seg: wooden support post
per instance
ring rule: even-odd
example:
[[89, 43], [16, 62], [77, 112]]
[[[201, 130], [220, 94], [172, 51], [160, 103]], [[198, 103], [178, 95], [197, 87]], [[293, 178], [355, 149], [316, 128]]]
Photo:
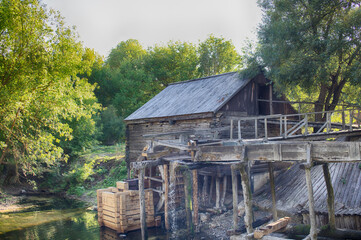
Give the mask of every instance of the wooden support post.
[[308, 116], [309, 115], [305, 114], [305, 131], [304, 133], [307, 137], [308, 133]]
[[259, 138], [258, 137], [258, 121], [256, 117], [255, 119], [255, 139]]
[[269, 105], [270, 111], [270, 115], [273, 115], [274, 111], [273, 110], [273, 95], [272, 84], [270, 84], [269, 87], [269, 101], [270, 99]]
[[233, 137], [233, 119], [231, 119], [230, 124], [230, 138], [232, 141]]
[[188, 232], [190, 232], [192, 223], [191, 216], [190, 202], [188, 201], [190, 200], [189, 193], [189, 177], [190, 179], [189, 172], [187, 171], [183, 171], [183, 175], [184, 189], [185, 206], [186, 216], [186, 221]]
[[220, 208], [220, 178], [217, 174], [216, 179], [216, 207], [217, 209]]
[[143, 168], [139, 170], [138, 184], [139, 186], [139, 196], [140, 212], [140, 216], [141, 232], [142, 240], [146, 240], [148, 236], [147, 232], [146, 219], [146, 212], [145, 201], [144, 182], [144, 173], [145, 169]]
[[202, 189], [202, 201], [204, 205], [206, 205], [208, 200], [208, 176], [206, 175], [204, 175], [204, 179]]
[[211, 181], [209, 193], [209, 203], [210, 205], [213, 196], [214, 182], [214, 178], [216, 177], [212, 176], [211, 179]]
[[342, 130], [345, 130], [346, 127], [346, 123], [344, 122], [346, 122], [345, 117], [344, 104], [342, 107]]
[[250, 184], [248, 175], [246, 171], [245, 166], [244, 164], [240, 164], [240, 168], [239, 166], [241, 177], [241, 181], [243, 190], [243, 194], [245, 207], [245, 215], [244, 220], [248, 235], [249, 234], [253, 233], [254, 230], [252, 226], [253, 219], [252, 202], [252, 197]]
[[238, 186], [237, 169], [237, 165], [233, 164], [231, 166], [232, 182], [232, 186], [233, 204], [233, 230], [236, 231], [238, 230]]
[[350, 121], [349, 130], [352, 131], [353, 131], [353, 126], [352, 128], [353, 120], [353, 110], [350, 110], [349, 113]]
[[327, 162], [326, 164], [323, 164], [323, 169], [324, 177], [326, 185], [328, 197], [327, 196], [328, 215], [329, 222], [329, 226], [331, 230], [335, 230], [336, 228], [335, 212], [334, 195], [333, 187], [332, 185], [331, 178]]
[[194, 230], [198, 231], [198, 221], [199, 217], [198, 212], [199, 208], [198, 201], [198, 177], [197, 170], [192, 170], [193, 184], [193, 208], [194, 212], [193, 217], [194, 218], [193, 221], [194, 224], [196, 229]]
[[221, 198], [220, 205], [222, 207], [224, 207], [224, 203], [226, 195], [227, 183], [227, 175], [224, 175], [223, 180], [222, 196]]
[[268, 163], [269, 174], [270, 182], [271, 191], [272, 199], [272, 210], [273, 220], [276, 221], [278, 220], [276, 204], [275, 186], [274, 177], [274, 171], [272, 163]]
[[307, 143], [306, 151], [307, 163], [305, 166], [306, 183], [308, 191], [309, 206], [309, 210], [310, 224], [311, 225], [309, 237], [313, 240], [317, 239], [317, 234], [316, 217], [314, 207], [314, 202], [313, 189], [311, 175], [311, 169], [312, 165], [311, 160], [311, 145]]
[[169, 196], [169, 188], [168, 171], [168, 165], [166, 164], [163, 165], [164, 171], [164, 182], [165, 180], [164, 187], [165, 185], [164, 194], [165, 199], [164, 202], [164, 210], [165, 226], [166, 230], [168, 230], [170, 229], [169, 220], [169, 214], [168, 210], [169, 204], [168, 206], [169, 202], [168, 198]]
[[240, 122], [242, 121], [238, 120], [238, 139], [241, 140], [242, 139], [241, 130], [241, 123]]
[[267, 124], [268, 126], [267, 122], [267, 118], [265, 118], [264, 120], [264, 124], [265, 136], [264, 138], [267, 142], [268, 138], [268, 128]]

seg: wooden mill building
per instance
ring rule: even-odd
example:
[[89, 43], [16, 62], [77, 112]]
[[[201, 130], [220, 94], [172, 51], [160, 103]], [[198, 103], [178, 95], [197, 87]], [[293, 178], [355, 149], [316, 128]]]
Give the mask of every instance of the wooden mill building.
[[[224, 139], [230, 137], [229, 129], [230, 117], [240, 117], [264, 115], [281, 113], [286, 114], [295, 113], [295, 110], [288, 104], [273, 104], [271, 107], [269, 103], [258, 101], [258, 99], [275, 100], [284, 100], [277, 97], [272, 91], [272, 86], [266, 78], [261, 74], [251, 79], [242, 79], [237, 71], [223, 74], [191, 80], [174, 83], [170, 85], [141, 107], [125, 119], [127, 126], [127, 132], [126, 136], [127, 144], [127, 162], [135, 161], [140, 155], [144, 147], [147, 143], [147, 139], [143, 136], [154, 134], [168, 133], [163, 136], [158, 136], [158, 139], [168, 139], [177, 137], [175, 133], [174, 137], [168, 134], [172, 132], [176, 133], [184, 131], [192, 132], [199, 139], [212, 137], [215, 139]], [[242, 135], [244, 139], [254, 134], [254, 126], [242, 125]]]

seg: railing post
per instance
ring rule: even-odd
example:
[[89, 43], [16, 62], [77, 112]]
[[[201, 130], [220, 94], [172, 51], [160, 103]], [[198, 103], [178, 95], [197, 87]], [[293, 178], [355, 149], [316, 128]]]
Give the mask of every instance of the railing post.
[[360, 128], [360, 119], [359, 118], [360, 110], [358, 110], [358, 112], [356, 120], [357, 120], [358, 128]]
[[350, 110], [349, 114], [350, 120], [349, 130], [352, 131], [353, 131], [352, 125], [353, 119], [353, 110]]
[[345, 130], [345, 116], [344, 105], [342, 105], [342, 130]]
[[240, 120], [238, 120], [238, 139], [241, 140], [242, 139], [241, 134], [241, 127]]
[[284, 138], [287, 138], [287, 116], [284, 116]]
[[308, 134], [308, 116], [306, 112], [305, 117], [305, 133], [304, 133], [306, 137]]
[[265, 134], [265, 140], [268, 140], [268, 135], [267, 122], [267, 118], [264, 118], [264, 122]]
[[258, 121], [256, 117], [255, 119], [255, 139], [259, 138], [258, 137]]
[[280, 116], [280, 120], [279, 124], [280, 122], [279, 128], [280, 126], [280, 138], [282, 135], [282, 128], [283, 128], [282, 124], [282, 120], [283, 120], [282, 116]]
[[330, 131], [330, 124], [331, 126], [330, 121], [330, 112], [326, 112], [326, 127], [327, 135]]
[[233, 119], [231, 119], [230, 126], [230, 140], [233, 140]]

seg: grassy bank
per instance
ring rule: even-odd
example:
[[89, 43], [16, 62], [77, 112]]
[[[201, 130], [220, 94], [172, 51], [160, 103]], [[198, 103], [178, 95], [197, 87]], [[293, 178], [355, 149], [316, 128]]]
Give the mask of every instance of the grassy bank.
[[91, 149], [87, 150], [81, 154], [75, 159], [60, 173], [52, 173], [47, 176], [41, 186], [48, 188], [52, 187], [52, 192], [64, 192], [69, 196], [77, 198], [95, 205], [96, 203], [96, 191], [97, 189], [115, 186], [117, 181], [126, 180], [127, 172], [125, 158], [125, 147], [123, 143], [111, 146], [96, 146]]

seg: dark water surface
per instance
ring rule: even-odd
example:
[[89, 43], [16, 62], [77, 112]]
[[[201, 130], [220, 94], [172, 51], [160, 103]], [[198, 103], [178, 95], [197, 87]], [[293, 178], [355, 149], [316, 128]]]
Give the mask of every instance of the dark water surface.
[[[56, 240], [73, 239], [100, 239], [104, 240], [113, 239], [140, 239], [140, 231], [135, 231], [127, 234], [125, 238], [120, 238], [118, 234], [112, 230], [99, 227], [97, 220], [96, 212], [86, 210], [84, 203], [78, 201], [52, 197], [27, 197], [22, 200], [20, 204], [24, 206], [24, 210], [17, 212], [0, 214], [0, 239], [18, 240], [23, 239], [35, 240], [52, 239]], [[161, 228], [155, 228], [149, 230], [150, 239], [168, 239]]]

